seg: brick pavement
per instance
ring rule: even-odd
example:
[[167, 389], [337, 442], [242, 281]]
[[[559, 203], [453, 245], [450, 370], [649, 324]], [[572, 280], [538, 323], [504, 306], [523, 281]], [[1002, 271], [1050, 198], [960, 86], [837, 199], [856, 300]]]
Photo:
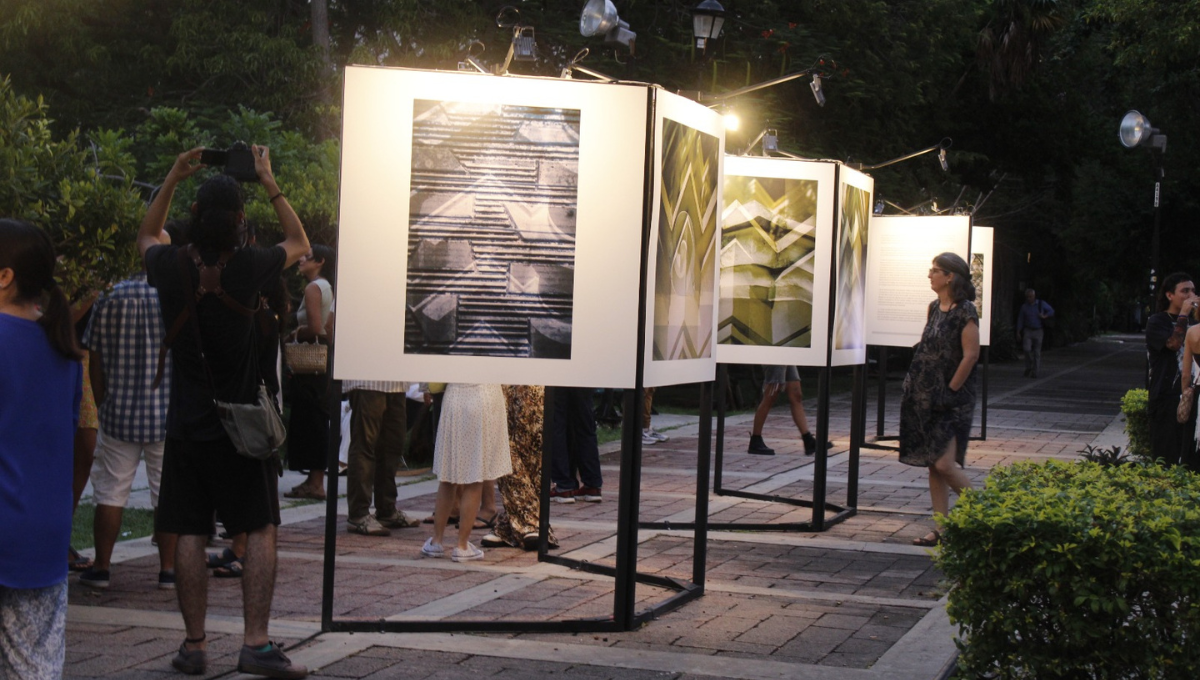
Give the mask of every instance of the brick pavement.
[[[592, 634], [318, 634], [324, 522], [322, 505], [286, 509], [271, 635], [298, 646], [292, 656], [314, 668], [316, 677], [383, 678], [540, 677], [550, 672], [573, 678], [933, 678], [953, 659], [952, 631], [943, 609], [944, 588], [927, 552], [909, 543], [932, 526], [924, 471], [899, 464], [893, 451], [863, 449], [861, 456], [858, 514], [822, 533], [713, 531], [708, 538], [706, 595], [632, 632]], [[491, 549], [482, 561], [460, 565], [418, 556], [428, 528], [397, 531], [386, 539], [338, 534], [335, 616], [367, 619], [554, 620], [610, 615], [613, 603], [612, 579], [546, 564], [519, 550]], [[1136, 338], [1110, 337], [1045, 353], [1042, 380], [1023, 379], [1021, 362], [989, 367], [988, 440], [971, 442], [966, 472], [979, 485], [992, 467], [1022, 460], [1070, 459], [1086, 444], [1120, 444], [1119, 399], [1126, 389], [1140, 384], [1143, 353]], [[98, 594], [71, 582], [66, 677], [158, 678], [173, 674], [168, 663], [183, 633], [172, 594], [154, 589], [156, 562], [147, 539], [121, 544], [110, 590]], [[727, 419], [723, 485], [798, 498], [812, 496], [812, 472], [784, 406], [774, 411], [763, 435], [780, 455], [763, 457], [744, 454], [750, 415]], [[696, 419], [659, 417], [657, 428], [679, 423], [669, 443], [645, 448], [641, 497], [642, 521], [691, 521], [694, 507]], [[552, 505], [552, 520], [564, 554], [610, 564], [614, 561], [618, 456], [616, 444], [606, 446], [602, 461], [609, 484], [603, 504]], [[240, 632], [240, 586], [237, 581], [210, 581], [210, 635], [216, 651], [209, 677], [231, 675]], [[638, 566], [644, 572], [689, 579], [693, 546], [690, 531], [642, 530]], [[717, 522], [792, 522], [810, 519], [811, 509], [712, 495], [710, 518]], [[829, 502], [845, 501], [850, 397], [837, 393], [830, 406]], [[400, 508], [421, 517], [432, 509], [433, 481], [402, 486]], [[889, 375], [884, 433], [896, 433], [901, 374]], [[638, 586], [639, 608], [669, 596], [665, 589]], [[867, 432], [875, 432], [873, 379]], [[817, 403], [805, 401], [811, 418]]]

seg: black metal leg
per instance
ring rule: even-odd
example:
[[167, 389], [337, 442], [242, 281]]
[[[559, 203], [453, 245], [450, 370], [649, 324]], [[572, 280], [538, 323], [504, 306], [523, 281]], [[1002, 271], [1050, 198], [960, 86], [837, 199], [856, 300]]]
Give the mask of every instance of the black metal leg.
[[551, 476], [553, 449], [553, 436], [556, 415], [555, 402], [556, 387], [546, 386], [544, 390], [543, 402], [542, 459], [541, 478], [539, 482], [539, 522], [538, 557], [539, 561], [544, 561], [549, 549], [548, 542], [549, 522], [549, 494], [551, 486]]
[[[692, 583], [702, 589], [705, 583], [706, 563], [708, 503], [709, 497], [709, 470], [712, 439], [712, 414], [713, 382], [706, 382], [701, 385], [700, 404], [699, 443], [697, 458], [697, 474], [693, 569]], [[719, 397], [724, 400], [724, 393]]]
[[715, 453], [715, 468], [713, 474], [713, 492], [718, 495], [722, 495], [723, 489], [722, 483], [724, 438], [725, 434], [725, 419], [727, 407], [728, 379], [728, 366], [724, 364], [718, 364], [716, 373], [717, 413]]
[[638, 518], [638, 506], [640, 502], [641, 435], [644, 401], [644, 389], [640, 385], [636, 389], [625, 390], [624, 398], [621, 465], [618, 501], [618, 523], [617, 532], [614, 618], [621, 630], [631, 630], [634, 625], [637, 574]]
[[326, 511], [324, 556], [322, 582], [321, 628], [325, 633], [333, 629], [333, 605], [335, 574], [335, 563], [337, 532], [337, 505], [339, 478], [338, 461], [341, 439], [341, 381], [331, 379], [327, 397], [328, 411], [331, 415], [331, 426], [327, 454], [326, 485]]

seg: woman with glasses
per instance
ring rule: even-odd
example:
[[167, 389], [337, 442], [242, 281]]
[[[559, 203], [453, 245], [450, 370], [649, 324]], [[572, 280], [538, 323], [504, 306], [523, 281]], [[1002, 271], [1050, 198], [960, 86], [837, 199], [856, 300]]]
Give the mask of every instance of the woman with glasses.
[[[962, 469], [976, 403], [976, 365], [979, 355], [979, 317], [973, 301], [976, 295], [967, 263], [955, 253], [942, 253], [935, 258], [928, 274], [931, 288], [938, 298], [929, 304], [926, 326], [903, 385], [898, 459], [904, 464], [927, 467], [934, 515], [949, 513], [949, 489], [958, 494], [972, 485]], [[912, 541], [918, 546], [937, 546], [942, 538], [938, 530]]]

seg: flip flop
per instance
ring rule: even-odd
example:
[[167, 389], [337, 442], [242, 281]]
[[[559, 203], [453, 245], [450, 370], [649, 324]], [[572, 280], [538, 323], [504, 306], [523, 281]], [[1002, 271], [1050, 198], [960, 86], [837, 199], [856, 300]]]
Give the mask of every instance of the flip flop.
[[69, 547], [69, 554], [68, 565], [69, 571], [76, 572], [82, 572], [90, 569], [93, 565], [93, 560], [79, 554], [73, 547]]
[[481, 518], [476, 518], [473, 525], [473, 529], [495, 529], [496, 514], [489, 519], [485, 520]]
[[295, 487], [290, 491], [284, 493], [284, 497], [292, 499], [301, 499], [326, 500], [326, 495], [324, 491], [316, 490], [303, 484]]
[[206, 562], [206, 568], [213, 569], [224, 567], [234, 561], [239, 560], [236, 555], [230, 548], [226, 548], [220, 553], [207, 553]]
[[242, 560], [236, 559], [223, 566], [213, 569], [213, 576], [216, 578], [242, 578], [244, 569]]

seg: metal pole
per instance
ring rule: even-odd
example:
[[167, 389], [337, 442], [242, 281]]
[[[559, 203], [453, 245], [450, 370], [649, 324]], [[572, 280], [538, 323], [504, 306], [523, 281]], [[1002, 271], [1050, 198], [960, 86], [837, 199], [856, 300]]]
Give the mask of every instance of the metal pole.
[[717, 404], [716, 439], [715, 448], [715, 462], [713, 476], [713, 492], [720, 496], [722, 492], [723, 455], [725, 431], [725, 421], [727, 406], [726, 402], [728, 390], [728, 366], [724, 364], [718, 364], [716, 378]]
[[981, 390], [981, 430], [980, 439], [985, 441], [987, 437], [988, 389], [988, 383], [990, 359], [989, 347], [985, 345], [982, 349], [984, 363]]
[[705, 583], [709, 490], [710, 455], [712, 443], [712, 416], [713, 382], [706, 382], [701, 385], [700, 398], [701, 402], [700, 407], [699, 442], [697, 461], [697, 478], [695, 516], [693, 571], [692, 582], [703, 589]]
[[856, 502], [858, 490], [858, 477], [860, 448], [865, 439], [866, 426], [867, 372], [866, 364], [854, 367], [854, 377], [852, 407], [852, 422], [847, 473], [847, 507], [856, 507]]
[[538, 528], [539, 536], [537, 549], [539, 562], [543, 560], [549, 552], [548, 535], [550, 523], [549, 496], [551, 485], [551, 477], [556, 413], [555, 404], [557, 388], [547, 385], [544, 389], [543, 404], [542, 446], [542, 456], [541, 477], [539, 487], [539, 515]]
[[886, 409], [886, 384], [888, 353], [888, 348], [885, 346], [879, 346], [878, 373], [877, 418], [876, 437], [880, 438], [885, 435], [884, 424]]
[[829, 430], [830, 368], [826, 367], [819, 369], [818, 392], [818, 409], [816, 434], [817, 446], [813, 477], [812, 526], [814, 531], [820, 532], [824, 530], [825, 517], [827, 465], [828, 453], [827, 445]]
[[[338, 458], [341, 440], [340, 416], [341, 410], [341, 380], [330, 380], [327, 399], [331, 420], [330, 435], [328, 439], [326, 479], [327, 485], [325, 534], [322, 585], [321, 628], [323, 632], [331, 631], [333, 626], [333, 608], [337, 530], [337, 505], [339, 481]], [[329, 367], [327, 375], [332, 376], [333, 353], [329, 352]], [[337, 414], [336, 419], [331, 416]]]

